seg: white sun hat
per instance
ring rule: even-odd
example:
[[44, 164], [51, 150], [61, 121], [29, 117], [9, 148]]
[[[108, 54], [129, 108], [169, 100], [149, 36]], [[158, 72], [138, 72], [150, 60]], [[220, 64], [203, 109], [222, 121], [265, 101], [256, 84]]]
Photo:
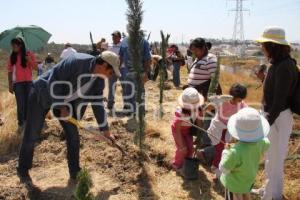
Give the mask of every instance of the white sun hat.
[[112, 66], [116, 76], [119, 77], [121, 77], [120, 68], [119, 70], [120, 64], [119, 56], [113, 52], [109, 51], [104, 51], [100, 56], [103, 60]]
[[285, 29], [278, 27], [266, 27], [261, 37], [255, 41], [262, 43], [270, 42], [283, 45], [290, 45], [286, 39]]
[[191, 88], [186, 88], [182, 93], [178, 99], [178, 102], [181, 107], [184, 108], [190, 109], [201, 106], [204, 104], [204, 97], [194, 88], [189, 87]]
[[234, 115], [229, 119], [227, 127], [230, 134], [231, 136], [240, 141], [247, 142], [255, 142], [266, 137], [269, 134], [270, 130], [270, 126], [268, 122], [258, 111], [253, 108], [247, 107], [249, 108], [244, 108]]

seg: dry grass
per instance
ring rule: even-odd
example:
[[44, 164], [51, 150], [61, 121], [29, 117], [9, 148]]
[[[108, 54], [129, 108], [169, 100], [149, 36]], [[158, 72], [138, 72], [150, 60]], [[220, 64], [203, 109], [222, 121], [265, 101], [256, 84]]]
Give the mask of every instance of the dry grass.
[[[222, 72], [220, 81], [223, 89], [223, 92], [228, 93], [230, 87], [233, 83], [237, 82], [242, 83], [246, 85], [248, 89], [248, 95], [245, 101], [249, 105], [257, 108], [261, 108], [260, 107], [262, 96], [262, 86], [258, 90], [257, 88], [261, 83], [257, 80], [251, 77], [238, 74], [233, 74]], [[300, 172], [299, 174], [300, 161], [296, 159], [292, 160], [285, 161], [285, 180], [284, 193], [287, 199], [292, 200], [300, 200], [299, 192], [300, 194]], [[300, 141], [300, 138], [294, 138], [290, 140], [289, 151], [289, 157], [291, 154], [298, 155], [300, 154], [300, 149], [296, 149]], [[264, 173], [262, 169], [261, 169], [258, 174], [256, 183], [256, 187], [260, 187], [263, 183], [265, 179]], [[297, 116], [295, 116], [294, 130], [300, 130], [300, 118]]]
[[[222, 188], [212, 182], [213, 176], [209, 171], [201, 167], [200, 170], [201, 176], [198, 181], [187, 181], [178, 176], [173, 171], [169, 171], [169, 164], [173, 158], [175, 147], [171, 132], [170, 124], [177, 104], [177, 98], [182, 91], [173, 89], [164, 92], [166, 105], [165, 114], [162, 119], [156, 118], [155, 114], [157, 111], [159, 93], [156, 82], [149, 82], [146, 84], [147, 98], [147, 108], [148, 112], [146, 116], [147, 127], [146, 132], [146, 147], [151, 162], [144, 162], [143, 172], [141, 177], [145, 182], [139, 194], [126, 190], [129, 188], [141, 187], [135, 183], [130, 183], [130, 187], [117, 184], [115, 176], [124, 175], [130, 175], [124, 171], [113, 174], [108, 170], [108, 172], [100, 170], [99, 163], [105, 165], [110, 162], [109, 158], [116, 153], [110, 148], [107, 156], [106, 147], [92, 143], [87, 143], [87, 137], [82, 137], [85, 144], [81, 153], [81, 158], [84, 164], [90, 167], [96, 186], [92, 191], [97, 194], [100, 191], [117, 187], [123, 188], [116, 194], [111, 196], [111, 199], [140, 199], [142, 193], [143, 199], [164, 199], [168, 200], [185, 199], [202, 199], [206, 200], [211, 199], [222, 199]], [[67, 173], [65, 157], [62, 155], [65, 150], [64, 142], [45, 140], [38, 148], [35, 155], [38, 167], [34, 167], [32, 175], [36, 183], [41, 186], [43, 190], [47, 190], [57, 184], [55, 180], [58, 178], [63, 179], [63, 183], [67, 182]], [[19, 136], [15, 133], [17, 121], [16, 119], [15, 102], [13, 96], [7, 93], [1, 94], [2, 104], [2, 115], [4, 119], [4, 126], [0, 127], [0, 156], [16, 150], [20, 141]], [[238, 82], [246, 84], [248, 88], [248, 95], [246, 102], [251, 105], [252, 102], [259, 102], [262, 98], [262, 88], [255, 90], [261, 84], [253, 78], [241, 75], [221, 72], [221, 82], [224, 93], [228, 93], [229, 88], [233, 83]], [[285, 195], [290, 199], [297, 199], [297, 196], [300, 192], [299, 185], [300, 175], [299, 170], [300, 164], [299, 160], [291, 160], [286, 162]], [[296, 139], [290, 143], [290, 153], [294, 150], [300, 139]], [[262, 172], [260, 170], [256, 185], [259, 186], [264, 178], [259, 176]], [[120, 96], [117, 96], [117, 107], [122, 108]], [[182, 82], [186, 83], [186, 71], [184, 68], [183, 73]], [[46, 170], [53, 178], [46, 176]], [[126, 135], [127, 133], [121, 131], [120, 135]], [[105, 150], [105, 154], [97, 155]], [[47, 157], [47, 162], [42, 160]], [[120, 94], [120, 88], [116, 91]], [[105, 185], [101, 184], [105, 179]], [[56, 152], [61, 152], [58, 156]], [[126, 144], [130, 147], [132, 144]], [[97, 166], [94, 169], [93, 164]], [[114, 165], [118, 163], [111, 163]]]
[[249, 59], [243, 59], [232, 57], [226, 57], [221, 59], [223, 60], [221, 61], [223, 65], [234, 66], [240, 66], [246, 69], [252, 69], [257, 66], [259, 65], [259, 60], [253, 58]]
[[222, 86], [223, 93], [228, 94], [230, 88], [232, 84], [237, 83], [241, 83], [245, 85], [247, 87], [248, 91], [248, 95], [245, 101], [246, 101], [248, 105], [254, 107], [259, 108], [261, 103], [262, 97], [262, 87], [259, 87], [263, 84], [257, 80], [249, 76], [242, 75], [238, 74], [233, 74], [225, 72], [222, 72], [221, 75], [220, 82]]
[[4, 155], [8, 153], [17, 149], [20, 142], [20, 137], [21, 136], [16, 133], [17, 127], [17, 122], [15, 104], [15, 100], [13, 96], [7, 92], [0, 94], [1, 98], [2, 110], [0, 110], [0, 114], [3, 120], [3, 124], [0, 128], [0, 155]]
[[[203, 197], [199, 199], [222, 199], [220, 192], [222, 190], [216, 187], [212, 182], [212, 174], [201, 167], [201, 172], [203, 175], [200, 181], [191, 183], [182, 181], [182, 180], [171, 174], [166, 174], [159, 178], [156, 178], [160, 181], [155, 184], [156, 192], [163, 192], [158, 187], [163, 187], [164, 191], [170, 193], [176, 192], [177, 196], [173, 199], [196, 199], [197, 195]], [[171, 134], [170, 125], [173, 112], [171, 111], [166, 114], [162, 120], [158, 120], [148, 119], [147, 136], [148, 136], [146, 140], [153, 150], [165, 156], [165, 159], [171, 161], [173, 157], [175, 148], [173, 139]], [[249, 105], [260, 109], [262, 97], [262, 87], [258, 88], [261, 84], [260, 81], [252, 77], [238, 74], [231, 74], [226, 72], [222, 72], [220, 81], [222, 86], [223, 92], [227, 94], [231, 85], [237, 82], [245, 84], [248, 89], [248, 95], [245, 101]], [[299, 170], [300, 160], [288, 160], [285, 164], [285, 185], [284, 192], [287, 199], [296, 200], [300, 193]], [[167, 99], [167, 103], [171, 103], [175, 105], [177, 99], [176, 98], [181, 91], [172, 90], [164, 92]], [[291, 139], [289, 149], [289, 155], [293, 154], [296, 148], [295, 144], [299, 144], [300, 138], [294, 138], [296, 139]], [[263, 170], [260, 170], [258, 176], [256, 186], [261, 186], [263, 180], [264, 182]], [[157, 97], [156, 91], [151, 91], [150, 101], [153, 102]], [[295, 128], [299, 131], [300, 126], [299, 119], [296, 118]], [[187, 72], [183, 68], [183, 73], [182, 82], [185, 82]], [[209, 190], [203, 189], [206, 183], [210, 188]], [[152, 88], [152, 87], [149, 83], [147, 89]], [[296, 154], [300, 154], [299, 148]]]
[[297, 51], [293, 51], [292, 53], [293, 59], [294, 57], [297, 61], [298, 65], [300, 64], [300, 51], [299, 50]]

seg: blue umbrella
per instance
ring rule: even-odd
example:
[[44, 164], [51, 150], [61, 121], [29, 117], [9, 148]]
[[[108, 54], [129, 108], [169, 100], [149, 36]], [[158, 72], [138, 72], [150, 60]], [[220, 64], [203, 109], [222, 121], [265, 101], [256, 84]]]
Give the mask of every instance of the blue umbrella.
[[27, 49], [31, 50], [32, 51], [37, 51], [46, 46], [51, 36], [51, 34], [46, 31], [42, 28], [37, 26], [32, 25], [30, 26], [22, 27], [18, 26], [14, 28], [5, 31], [0, 34], [0, 48], [9, 51], [11, 50], [11, 41], [13, 38], [20, 37], [24, 40]]

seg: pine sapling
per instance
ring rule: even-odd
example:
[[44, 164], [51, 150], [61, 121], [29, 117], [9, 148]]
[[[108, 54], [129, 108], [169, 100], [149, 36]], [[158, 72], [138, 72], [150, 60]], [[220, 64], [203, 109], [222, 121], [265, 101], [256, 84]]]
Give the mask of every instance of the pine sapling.
[[[208, 93], [208, 97], [209, 97], [216, 94], [218, 88], [220, 75], [220, 65], [221, 57], [218, 56], [217, 63], [217, 68], [215, 72], [212, 77], [209, 88]], [[197, 134], [196, 145], [197, 143], [197, 149], [200, 149], [202, 145], [202, 138], [203, 134], [207, 134], [200, 131], [198, 131]], [[209, 127], [209, 124], [207, 124], [211, 121], [209, 120], [211, 117], [211, 113], [207, 113], [207, 111], [204, 116], [204, 128], [206, 131]]]
[[92, 188], [93, 184], [91, 177], [87, 169], [86, 170], [85, 168], [81, 170], [77, 177], [78, 183], [76, 187], [75, 195], [75, 199], [78, 200], [93, 200], [95, 199], [90, 190]]
[[135, 71], [136, 75], [136, 79], [137, 85], [134, 86], [137, 87], [136, 98], [137, 106], [136, 104], [137, 109], [137, 113], [139, 128], [136, 132], [135, 139], [135, 143], [142, 149], [144, 138], [145, 123], [144, 119], [145, 115], [145, 110], [143, 109], [144, 105], [144, 84], [142, 78], [142, 67], [143, 63], [141, 63], [142, 57], [142, 52], [141, 45], [143, 41], [144, 34], [141, 30], [141, 24], [143, 19], [143, 15], [142, 6], [143, 4], [141, 0], [126, 0], [128, 7], [127, 13], [128, 23], [127, 27], [129, 36], [129, 52], [131, 60], [131, 63]]

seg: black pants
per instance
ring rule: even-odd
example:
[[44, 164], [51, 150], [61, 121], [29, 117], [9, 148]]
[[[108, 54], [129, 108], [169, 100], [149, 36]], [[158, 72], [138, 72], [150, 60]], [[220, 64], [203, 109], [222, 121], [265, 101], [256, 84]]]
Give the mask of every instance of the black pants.
[[17, 113], [18, 125], [21, 126], [23, 125], [26, 120], [28, 105], [28, 98], [30, 91], [32, 83], [33, 82], [21, 82], [19, 83], [14, 83], [13, 87], [16, 99], [17, 107]]
[[[208, 164], [209, 165], [211, 165], [215, 155], [215, 150], [214, 146], [211, 146], [211, 140], [207, 134], [203, 134], [202, 141], [202, 145], [203, 143], [205, 157]], [[207, 101], [208, 95], [208, 91], [210, 86], [211, 80], [205, 82], [200, 85], [196, 86], [195, 89], [204, 96], [204, 97]], [[203, 121], [204, 125], [203, 129], [208, 130], [210, 126], [211, 122], [215, 115], [215, 111], [211, 112], [213, 113], [208, 113], [204, 116], [206, 117]], [[219, 83], [216, 91], [216, 95], [222, 95], [222, 90], [220, 85]]]
[[[159, 74], [159, 65], [157, 65], [153, 71], [148, 73], [148, 76], [149, 80], [157, 81], [156, 80]], [[162, 69], [165, 71], [163, 71], [165, 78], [164, 76], [165, 80], [168, 80], [168, 73], [166, 68]]]
[[[206, 100], [207, 100], [208, 96], [208, 92], [210, 85], [211, 80], [209, 80], [195, 87], [195, 90], [196, 88], [198, 92], [203, 95]], [[219, 83], [216, 91], [216, 95], [222, 95], [222, 89]]]
[[[32, 168], [32, 164], [34, 151], [34, 145], [38, 138], [38, 136], [41, 132], [45, 119], [46, 114], [48, 113], [49, 109], [45, 109], [39, 104], [36, 92], [32, 87], [29, 97], [27, 120], [25, 127], [24, 135], [19, 155], [19, 159], [18, 170], [21, 172], [25, 172]], [[77, 127], [75, 125], [62, 121], [59, 122], [63, 128], [66, 135], [67, 153], [68, 164], [70, 176], [73, 178], [75, 178], [78, 171], [80, 171], [79, 158], [80, 139]]]

